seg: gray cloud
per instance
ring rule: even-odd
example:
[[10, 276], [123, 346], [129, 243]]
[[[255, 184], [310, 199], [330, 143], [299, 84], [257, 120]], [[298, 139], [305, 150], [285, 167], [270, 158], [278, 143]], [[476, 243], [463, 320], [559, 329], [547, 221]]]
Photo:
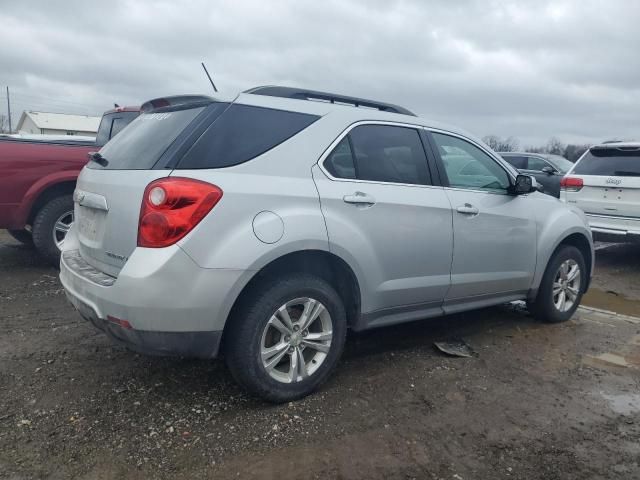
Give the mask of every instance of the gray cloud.
[[510, 1], [506, 0], [418, 1], [273, 1], [214, 2], [203, 0], [174, 2], [117, 0], [106, 3], [72, 0], [63, 2], [27, 1], [4, 5], [0, 11], [0, 85], [9, 84], [13, 94], [14, 121], [22, 108], [99, 114], [114, 103], [135, 104], [160, 95], [211, 91], [198, 62], [205, 60], [219, 88], [229, 93], [260, 84], [285, 84], [339, 92], [399, 103], [434, 119], [456, 124], [479, 135], [492, 133], [520, 138], [523, 144], [541, 143], [554, 134], [565, 141], [597, 141], [611, 137], [636, 138], [640, 103], [640, 63], [635, 59], [639, 38], [640, 3], [622, 0]]

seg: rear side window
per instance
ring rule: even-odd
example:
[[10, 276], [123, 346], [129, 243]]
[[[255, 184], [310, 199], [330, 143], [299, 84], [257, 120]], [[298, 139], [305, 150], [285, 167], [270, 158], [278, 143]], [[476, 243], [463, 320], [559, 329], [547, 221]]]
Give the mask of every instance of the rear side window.
[[196, 117], [204, 108], [198, 107], [143, 114], [131, 122], [129, 126], [101, 149], [100, 153], [108, 162], [105, 167], [93, 162], [88, 163], [89, 168], [120, 169], [151, 169], [165, 151], [177, 137]]
[[418, 131], [411, 128], [382, 125], [362, 125], [356, 127], [342, 140], [325, 160], [324, 165], [331, 175], [337, 178], [342, 178], [394, 183], [427, 185], [431, 183], [425, 152]]
[[196, 169], [228, 167], [246, 162], [268, 151], [300, 132], [319, 118], [318, 116], [294, 112], [236, 104], [232, 104], [212, 123], [182, 158], [176, 168], [181, 169]]
[[586, 152], [574, 168], [573, 173], [581, 175], [620, 176], [640, 176], [640, 149], [627, 150], [615, 149], [593, 149]]

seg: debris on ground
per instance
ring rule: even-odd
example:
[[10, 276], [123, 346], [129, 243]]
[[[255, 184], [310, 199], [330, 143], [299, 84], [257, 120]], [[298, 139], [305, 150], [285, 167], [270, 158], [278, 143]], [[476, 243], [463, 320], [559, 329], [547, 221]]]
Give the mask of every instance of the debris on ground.
[[449, 355], [459, 357], [472, 357], [474, 353], [470, 346], [461, 339], [451, 339], [446, 341], [434, 342], [434, 345], [441, 351]]

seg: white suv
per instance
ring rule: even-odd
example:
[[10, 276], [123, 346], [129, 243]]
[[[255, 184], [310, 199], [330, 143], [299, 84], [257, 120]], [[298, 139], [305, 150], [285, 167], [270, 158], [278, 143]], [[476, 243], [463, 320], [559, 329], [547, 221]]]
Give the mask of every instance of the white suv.
[[640, 241], [640, 142], [618, 142], [593, 146], [581, 157], [563, 179], [561, 183], [561, 200], [581, 208], [586, 214], [595, 240], [618, 242]]

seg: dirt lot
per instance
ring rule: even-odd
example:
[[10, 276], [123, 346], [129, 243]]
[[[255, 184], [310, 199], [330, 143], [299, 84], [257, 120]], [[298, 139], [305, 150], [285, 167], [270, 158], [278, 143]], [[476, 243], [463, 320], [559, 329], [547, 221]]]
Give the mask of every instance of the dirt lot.
[[[336, 374], [317, 394], [298, 402], [275, 407], [247, 397], [234, 384], [222, 363], [143, 357], [113, 346], [76, 315], [64, 298], [55, 270], [44, 265], [29, 248], [19, 246], [0, 230], [0, 478], [278, 478], [406, 478], [463, 479], [516, 478], [529, 479], [640, 478], [640, 323], [635, 319], [583, 310], [563, 325], [539, 325], [517, 307], [496, 308], [350, 336], [345, 357]], [[640, 314], [640, 247], [607, 247], [598, 251], [598, 272], [586, 304], [630, 314]], [[448, 358], [434, 349], [432, 342], [452, 336], [464, 338], [477, 354], [471, 358]]]

